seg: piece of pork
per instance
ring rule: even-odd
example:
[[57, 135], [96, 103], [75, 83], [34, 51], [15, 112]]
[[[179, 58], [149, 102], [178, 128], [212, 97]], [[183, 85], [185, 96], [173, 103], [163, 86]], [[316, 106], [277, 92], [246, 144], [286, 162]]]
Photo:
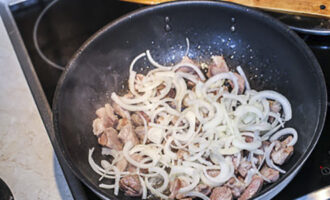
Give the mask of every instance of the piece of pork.
[[218, 187], [214, 188], [211, 195], [210, 196], [210, 200], [232, 200], [233, 198], [231, 190], [227, 187], [225, 186], [221, 186], [223, 187]]
[[223, 57], [223, 56], [211, 56], [213, 63], [209, 65], [209, 68], [207, 73], [207, 77], [209, 78], [217, 74], [222, 73], [229, 72], [229, 69]]
[[232, 177], [232, 178], [229, 179], [225, 185], [230, 188], [232, 193], [235, 198], [237, 198], [242, 194], [245, 189], [245, 183], [242, 181], [238, 179], [236, 179]]
[[95, 112], [99, 119], [100, 118], [103, 122], [103, 124], [105, 128], [112, 127], [116, 125], [118, 121], [118, 117], [114, 114], [114, 109], [109, 105], [111, 104], [105, 104], [105, 106], [100, 108], [95, 111], [97, 112]]
[[118, 120], [118, 125], [117, 123], [116, 129], [119, 131], [125, 126], [130, 123], [130, 120], [126, 118], [122, 118]]
[[178, 191], [182, 188], [187, 186], [188, 185], [185, 181], [178, 178], [176, 178], [176, 179], [170, 182], [170, 193], [169, 198], [173, 199], [177, 198], [175, 199], [180, 199], [184, 198], [184, 194], [179, 194]]
[[131, 142], [133, 146], [134, 146], [139, 143], [139, 139], [137, 137], [131, 124], [132, 123], [128, 123], [128, 124], [121, 128], [120, 133], [119, 131], [118, 137], [122, 142], [126, 144], [127, 142]]
[[105, 146], [111, 149], [118, 150], [122, 150], [123, 145], [121, 141], [119, 140], [117, 131], [114, 128], [110, 127], [106, 129], [105, 129], [103, 133], [102, 133], [98, 139], [99, 144], [103, 146]]
[[202, 184], [198, 184], [195, 189], [197, 191], [207, 196], [211, 193], [212, 189], [213, 188], [205, 184], [201, 183]]
[[137, 136], [141, 142], [143, 141], [146, 133], [145, 130], [144, 126], [139, 126], [135, 128], [135, 132]]
[[252, 163], [250, 162], [245, 160], [241, 160], [241, 161], [237, 170], [239, 174], [243, 177], [245, 177], [250, 169], [252, 168]]
[[207, 170], [207, 174], [212, 177], [215, 177], [219, 175], [220, 171], [221, 170], [215, 169], [211, 169], [213, 170]]
[[257, 175], [254, 175], [250, 183], [247, 187], [243, 193], [238, 199], [239, 200], [245, 200], [250, 199], [262, 188], [263, 184], [263, 179]]
[[269, 182], [274, 182], [278, 180], [279, 178], [279, 171], [276, 170], [268, 167], [268, 166], [265, 165], [260, 171], [260, 173], [264, 176], [269, 180], [271, 181]]
[[138, 175], [127, 175], [121, 179], [119, 183], [120, 184], [120, 188], [124, 191], [126, 196], [135, 196], [133, 197], [141, 196], [142, 194], [142, 188]]
[[105, 128], [103, 122], [104, 121], [100, 118], [95, 118], [97, 119], [93, 120], [93, 131], [94, 135], [99, 136], [100, 134], [104, 132]]
[[131, 120], [134, 126], [143, 126], [144, 124], [143, 120], [138, 114], [134, 113], [131, 115]]
[[280, 112], [282, 108], [280, 103], [277, 101], [269, 101], [269, 105], [270, 111], [271, 111], [275, 113], [279, 113]]
[[280, 142], [278, 142], [271, 154], [271, 159], [272, 157], [273, 162], [279, 165], [281, 165], [290, 158], [293, 153], [295, 147], [286, 145], [292, 140], [292, 136], [288, 136], [284, 141]]
[[112, 105], [115, 113], [123, 118], [125, 118], [130, 119], [130, 115], [128, 111], [124, 109], [116, 103], [114, 102], [113, 101]]
[[182, 160], [186, 154], [187, 157], [189, 154], [190, 153], [182, 149], [180, 149], [175, 153], [177, 154], [177, 158], [180, 160]]
[[151, 120], [150, 118], [145, 112], [141, 111], [138, 111], [144, 118], [148, 124]]
[[121, 173], [122, 172], [125, 171], [128, 165], [128, 161], [124, 158], [123, 158], [119, 160], [115, 165], [118, 169]]

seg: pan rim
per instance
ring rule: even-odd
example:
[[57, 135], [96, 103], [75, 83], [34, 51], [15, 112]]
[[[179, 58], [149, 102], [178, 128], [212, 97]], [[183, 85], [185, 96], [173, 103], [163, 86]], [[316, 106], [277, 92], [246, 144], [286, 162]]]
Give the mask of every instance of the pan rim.
[[231, 9], [240, 10], [261, 19], [265, 20], [266, 23], [273, 27], [277, 28], [279, 33], [285, 34], [287, 38], [295, 42], [295, 45], [301, 49], [301, 53], [304, 53], [306, 57], [311, 58], [311, 62], [310, 65], [313, 65], [315, 73], [319, 80], [320, 94], [321, 100], [317, 103], [320, 111], [320, 116], [314, 131], [315, 136], [305, 152], [298, 160], [277, 182], [273, 183], [265, 189], [263, 189], [253, 198], [263, 198], [271, 196], [273, 191], [282, 184], [284, 184], [286, 179], [292, 174], [296, 174], [301, 167], [305, 162], [315, 147], [320, 136], [324, 125], [327, 108], [326, 104], [327, 102], [327, 93], [324, 76], [317, 60], [312, 52], [302, 39], [287, 26], [281, 22], [270, 16], [254, 9], [231, 3], [225, 2], [203, 1], [180, 1], [176, 2], [170, 2], [138, 9], [120, 17], [106, 25], [90, 37], [76, 52], [70, 60], [60, 78], [55, 91], [53, 103], [53, 125], [55, 132], [55, 139], [54, 137], [56, 147], [65, 159], [64, 159], [67, 165], [74, 174], [87, 186], [95, 193], [103, 199], [116, 199], [119, 198], [110, 193], [105, 192], [99, 188], [94, 186], [73, 163], [71, 159], [63, 149], [64, 145], [60, 138], [59, 121], [59, 104], [58, 102], [61, 96], [61, 89], [66, 80], [67, 74], [78, 66], [74, 64], [84, 50], [97, 38], [106, 32], [110, 29], [114, 29], [118, 25], [125, 22], [131, 18], [137, 16], [167, 7], [187, 5], [196, 5], [213, 6], [226, 7]]

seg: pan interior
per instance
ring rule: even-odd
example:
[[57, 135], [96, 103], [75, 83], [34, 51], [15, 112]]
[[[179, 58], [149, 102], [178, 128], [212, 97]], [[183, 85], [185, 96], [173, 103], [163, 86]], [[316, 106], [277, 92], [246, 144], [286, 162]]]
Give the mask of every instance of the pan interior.
[[[293, 118], [285, 126], [295, 128], [299, 134], [299, 138], [295, 148], [295, 152], [289, 162], [281, 167], [289, 173], [302, 162], [311, 145], [317, 140], [318, 136], [316, 129], [319, 123], [319, 117], [322, 112], [321, 105], [323, 98], [322, 78], [319, 74], [319, 67], [315, 60], [297, 38], [283, 26], [278, 25], [276, 21], [256, 12], [236, 5], [221, 3], [199, 2], [167, 4], [156, 7], [152, 7], [127, 16], [106, 27], [92, 38], [77, 54], [69, 65], [61, 80], [57, 90], [54, 107], [54, 122], [56, 133], [56, 139], [66, 159], [73, 170], [86, 184], [101, 195], [114, 199], [132, 199], [121, 194], [117, 197], [113, 196], [113, 190], [98, 189], [98, 175], [92, 170], [87, 161], [89, 148], [95, 147], [94, 159], [98, 162], [103, 158], [100, 152], [101, 148], [92, 132], [92, 122], [95, 117], [95, 110], [110, 101], [110, 93], [122, 91], [128, 78], [128, 67], [133, 58], [149, 48], [152, 55], [159, 63], [168, 65], [178, 62], [184, 54], [186, 49], [186, 37], [190, 42], [189, 57], [200, 61], [208, 61], [211, 55], [223, 55], [233, 71], [239, 64], [248, 76], [252, 88], [259, 90], [269, 89], [278, 91], [287, 97], [291, 103], [293, 111]], [[137, 69], [144, 71], [148, 63], [145, 59], [137, 64]], [[262, 193], [273, 188], [277, 183], [264, 186]], [[278, 182], [282, 182], [287, 175], [283, 175]]]

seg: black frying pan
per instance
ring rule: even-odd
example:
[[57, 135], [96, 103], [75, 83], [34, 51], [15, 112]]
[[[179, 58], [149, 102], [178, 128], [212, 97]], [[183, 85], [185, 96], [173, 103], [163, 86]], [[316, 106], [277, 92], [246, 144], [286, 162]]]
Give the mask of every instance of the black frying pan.
[[126, 84], [128, 76], [128, 67], [132, 59], [146, 49], [150, 49], [155, 59], [161, 63], [166, 64], [179, 61], [185, 50], [185, 37], [190, 39], [190, 57], [197, 60], [210, 58], [210, 54], [223, 54], [230, 66], [241, 65], [249, 77], [252, 87], [258, 89], [272, 89], [284, 94], [292, 102], [293, 118], [287, 125], [296, 128], [299, 133], [299, 138], [295, 148], [295, 152], [289, 162], [282, 167], [288, 172], [280, 178], [276, 183], [267, 185], [258, 193], [257, 198], [270, 198], [277, 194], [294, 176], [304, 163], [316, 144], [319, 137], [324, 123], [327, 99], [324, 78], [318, 62], [304, 42], [285, 26], [276, 20], [252, 9], [232, 4], [202, 1], [180, 2], [164, 4], [139, 10], [124, 16], [103, 28], [87, 41], [74, 56], [60, 79], [55, 96], [53, 108], [54, 126], [56, 133], [56, 142], [68, 164], [77, 177], [101, 197], [113, 199], [130, 199], [121, 193], [119, 197], [115, 197], [112, 190], [106, 190], [98, 188], [98, 176], [92, 170], [87, 161], [89, 148], [96, 147], [95, 158], [100, 162], [100, 148], [95, 137], [92, 132], [92, 121], [95, 117], [95, 110], [110, 101], [110, 92], [123, 90], [121, 86]]

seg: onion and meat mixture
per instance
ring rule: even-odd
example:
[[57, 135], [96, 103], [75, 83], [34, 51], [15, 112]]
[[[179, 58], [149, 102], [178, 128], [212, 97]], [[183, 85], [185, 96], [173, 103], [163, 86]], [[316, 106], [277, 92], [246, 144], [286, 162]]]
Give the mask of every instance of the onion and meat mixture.
[[[248, 81], [241, 67], [237, 67], [235, 72], [230, 71], [222, 56], [212, 56], [209, 64], [197, 63], [186, 56], [177, 64], [172, 66], [163, 66], [156, 62], [148, 50], [135, 58], [132, 62], [129, 70], [128, 91], [123, 97], [115, 93], [111, 95], [112, 103], [100, 108], [96, 111], [97, 118], [93, 122], [93, 132], [102, 148], [102, 153], [105, 157], [98, 166], [92, 158], [94, 149], [90, 149], [88, 160], [94, 171], [100, 175], [100, 188], [113, 189], [116, 196], [121, 189], [125, 195], [146, 199], [150, 197], [162, 199], [181, 199], [190, 200], [195, 198], [199, 199], [224, 200], [236, 199], [243, 200], [252, 198], [265, 184], [275, 182], [284, 171], [279, 166], [286, 162], [293, 152], [298, 135], [294, 128], [284, 128], [285, 122], [290, 120], [292, 116], [291, 106], [286, 97], [279, 93], [271, 90], [258, 91], [251, 89]], [[155, 68], [151, 70], [145, 75], [137, 73], [133, 68], [136, 62], [145, 56]], [[105, 156], [110, 155], [111, 159]]]

